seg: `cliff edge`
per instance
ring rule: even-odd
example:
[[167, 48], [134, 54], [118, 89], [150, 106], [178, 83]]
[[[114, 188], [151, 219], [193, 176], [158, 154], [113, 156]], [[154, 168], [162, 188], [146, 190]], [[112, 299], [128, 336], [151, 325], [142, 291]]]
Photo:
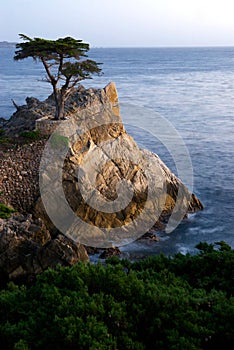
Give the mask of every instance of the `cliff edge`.
[[[37, 129], [43, 134], [40, 140], [16, 146], [12, 149], [1, 151], [0, 172], [0, 201], [11, 206], [21, 213], [32, 213], [44, 222], [49, 230], [55, 232], [55, 225], [61, 232], [86, 245], [100, 247], [110, 247], [125, 244], [138, 238], [153, 227], [164, 230], [172, 214], [177, 218], [202, 209], [202, 204], [196, 196], [190, 193], [186, 187], [168, 168], [157, 155], [147, 150], [140, 149], [134, 140], [125, 130], [121, 117], [117, 91], [114, 83], [110, 83], [103, 89], [86, 89], [81, 86], [73, 92], [66, 104], [66, 120], [56, 123], [53, 118], [55, 108], [53, 96], [42, 102], [34, 98], [27, 98], [27, 104], [19, 108], [8, 122], [3, 125], [6, 137], [17, 137], [23, 132]], [[64, 209], [59, 199], [61, 193], [70, 209]], [[61, 140], [66, 142], [61, 149]], [[71, 219], [70, 212], [74, 214]], [[78, 217], [79, 221], [73, 218]]]

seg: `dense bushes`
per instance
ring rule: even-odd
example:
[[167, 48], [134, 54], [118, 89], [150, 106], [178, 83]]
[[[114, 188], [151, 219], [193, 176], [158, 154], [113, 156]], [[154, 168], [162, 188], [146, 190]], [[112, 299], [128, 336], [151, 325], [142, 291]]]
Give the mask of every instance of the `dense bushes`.
[[162, 255], [139, 262], [119, 261], [116, 257], [108, 260], [106, 266], [80, 263], [70, 268], [58, 267], [56, 271], [49, 269], [28, 286], [17, 286], [10, 282], [7, 289], [0, 292], [0, 341], [2, 349], [59, 349], [137, 349], [213, 349], [214, 345], [218, 348], [231, 349], [234, 341], [234, 312], [233, 283], [234, 253], [226, 244], [221, 242], [217, 251], [212, 245], [200, 244], [201, 253], [196, 256], [184, 256], [180, 254], [171, 259]]

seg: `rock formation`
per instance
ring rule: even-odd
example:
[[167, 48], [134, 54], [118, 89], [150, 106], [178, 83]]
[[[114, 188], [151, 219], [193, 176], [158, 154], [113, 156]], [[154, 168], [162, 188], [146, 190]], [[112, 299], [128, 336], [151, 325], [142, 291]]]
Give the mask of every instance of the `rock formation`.
[[25, 214], [32, 211], [36, 200], [39, 196], [38, 176], [39, 170], [39, 166], [42, 153], [45, 146], [45, 140], [39, 140], [39, 141], [27, 143], [22, 145], [9, 145], [6, 149], [4, 144], [0, 146], [0, 201], [15, 208], [18, 211]]
[[[61, 122], [55, 133], [56, 138], [44, 139], [2, 152], [2, 159], [0, 165], [0, 201], [12, 206], [17, 210], [24, 213], [31, 212], [45, 223], [50, 232], [56, 232], [55, 225], [63, 233], [83, 244], [99, 247], [113, 247], [137, 239], [153, 226], [164, 228], [173, 212], [174, 218], [179, 218], [187, 213], [202, 209], [202, 205], [196, 196], [190, 193], [177, 177], [168, 169], [158, 156], [147, 150], [141, 150], [133, 139], [126, 131], [121, 118], [117, 92], [113, 82], [103, 89], [86, 89], [81, 86], [75, 90], [67, 102], [66, 111], [66, 120]], [[35, 129], [35, 122], [42, 118], [42, 122], [52, 121], [55, 108], [52, 95], [43, 102], [33, 98], [27, 98], [27, 105], [21, 107], [4, 126], [6, 135], [12, 137], [19, 134], [23, 131]], [[45, 247], [32, 240], [35, 252], [33, 266], [50, 247], [65, 247], [64, 236], [59, 236], [53, 240], [48, 239]], [[12, 223], [6, 223], [0, 234], [4, 236], [8, 226], [12, 229]], [[58, 142], [67, 138], [68, 145], [63, 144], [61, 149]], [[77, 256], [85, 256], [80, 244]], [[32, 238], [26, 229], [24, 236], [29, 238], [29, 246]], [[64, 196], [66, 203], [64, 208], [60, 200]], [[41, 191], [39, 191], [39, 166]], [[177, 208], [175, 214], [173, 211], [177, 203]], [[77, 259], [69, 258], [69, 262]], [[18, 270], [17, 264], [13, 267]]]
[[2, 128], [7, 121], [3, 118], [0, 117], [0, 128]]
[[[4, 120], [3, 128], [6, 136], [13, 137], [19, 136], [21, 132], [35, 130], [35, 121], [44, 117], [52, 120], [55, 113], [55, 102], [52, 94], [44, 101], [40, 101], [36, 98], [32, 97], [26, 97], [26, 104], [22, 106], [18, 106], [17, 110], [8, 121]], [[110, 84], [104, 89], [100, 90], [91, 88], [86, 90], [82, 85], [75, 89], [67, 101], [65, 108], [66, 114], [68, 118], [82, 110], [83, 112], [87, 107], [94, 115], [96, 112], [96, 108], [98, 109], [108, 101], [108, 96], [111, 96], [111, 104], [118, 109], [118, 104], [114, 101], [118, 98], [116, 90]]]
[[82, 245], [71, 240], [65, 236], [59, 235], [53, 238], [40, 219], [32, 219], [32, 215], [13, 215], [10, 219], [6, 220], [0, 219], [0, 277], [5, 280], [22, 278], [27, 279], [42, 272], [49, 267], [54, 267], [58, 264], [68, 266], [80, 261], [88, 261], [89, 259], [85, 249]]
[[[158, 156], [149, 151], [140, 149], [133, 139], [126, 131], [122, 122], [115, 85], [111, 83], [104, 90], [89, 90], [88, 98], [84, 104], [80, 104], [74, 94], [69, 104], [73, 106], [72, 115], [69, 122], [62, 123], [55, 133], [69, 138], [70, 146], [63, 151], [56, 153], [53, 146], [53, 137], [48, 143], [43, 155], [41, 181], [41, 191], [43, 202], [54, 224], [73, 238], [85, 244], [100, 247], [108, 247], [122, 245], [140, 237], [156, 223], [161, 224], [167, 222], [174, 209], [177, 201], [177, 208], [174, 214], [174, 220], [180, 220], [188, 212], [193, 212], [202, 208], [200, 201], [192, 194], [187, 189], [176, 176], [172, 174]], [[40, 201], [37, 207], [37, 212], [47, 221]], [[62, 203], [63, 190], [66, 195]], [[70, 208], [66, 205], [68, 201]]]

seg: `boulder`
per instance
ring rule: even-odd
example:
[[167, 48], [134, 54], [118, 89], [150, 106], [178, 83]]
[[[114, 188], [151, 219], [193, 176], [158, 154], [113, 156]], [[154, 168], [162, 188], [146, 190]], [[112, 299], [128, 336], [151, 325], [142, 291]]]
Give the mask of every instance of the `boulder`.
[[119, 248], [115, 247], [111, 248], [109, 248], [105, 250], [100, 254], [99, 258], [101, 259], [105, 259], [110, 258], [116, 256], [120, 256], [121, 252]]
[[69, 266], [79, 261], [89, 261], [85, 248], [81, 245], [60, 234], [56, 237], [52, 238], [41, 219], [33, 219], [31, 215], [26, 216], [18, 214], [19, 215], [14, 215], [9, 219], [0, 219], [0, 276], [7, 280], [11, 280], [28, 279], [37, 274], [41, 273], [49, 267], [54, 267], [58, 264], [66, 266]]

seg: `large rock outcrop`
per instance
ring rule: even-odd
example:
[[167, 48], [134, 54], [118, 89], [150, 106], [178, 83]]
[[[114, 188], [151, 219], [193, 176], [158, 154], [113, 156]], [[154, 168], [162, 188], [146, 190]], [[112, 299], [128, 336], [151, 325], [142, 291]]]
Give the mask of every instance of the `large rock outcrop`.
[[[172, 214], [174, 221], [178, 221], [187, 213], [202, 209], [202, 205], [194, 194], [190, 194], [188, 190], [181, 182], [165, 165], [158, 156], [147, 150], [141, 150], [133, 139], [126, 131], [121, 119], [117, 93], [114, 83], [110, 83], [105, 89], [85, 89], [81, 86], [73, 92], [68, 101], [66, 109], [67, 120], [62, 121], [55, 133], [56, 138], [51, 137], [49, 141], [43, 140], [45, 148], [39, 148], [36, 173], [32, 174], [30, 164], [27, 165], [27, 157], [24, 158], [24, 164], [30, 173], [30, 183], [26, 181], [26, 177], [22, 176], [20, 190], [24, 198], [26, 189], [34, 198], [30, 200], [30, 208], [36, 216], [43, 219], [49, 229], [53, 230], [55, 225], [64, 233], [68, 234], [71, 238], [88, 245], [103, 247], [127, 243], [143, 234], [155, 224], [161, 228], [166, 225]], [[35, 128], [35, 121], [41, 118], [51, 120], [55, 109], [52, 95], [43, 103], [35, 99], [28, 99], [27, 105], [18, 110], [5, 127], [6, 134], [11, 136], [27, 129], [31, 130]], [[26, 205], [20, 198], [16, 201], [8, 188], [8, 194], [0, 198], [4, 203], [13, 205], [18, 211], [29, 211]], [[41, 164], [40, 181], [42, 198], [39, 198], [39, 170], [40, 160]], [[64, 137], [69, 139], [68, 147], [63, 143], [61, 148], [58, 141], [64, 141]], [[4, 187], [7, 179], [3, 179], [0, 189]], [[32, 145], [30, 152], [35, 153]], [[11, 183], [14, 188], [14, 179]]]
[[108, 247], [122, 245], [138, 238], [153, 226], [167, 223], [172, 213], [174, 215], [169, 225], [173, 226], [173, 222], [179, 222], [187, 213], [202, 209], [202, 205], [194, 194], [190, 194], [188, 190], [181, 182], [165, 165], [158, 156], [147, 150], [141, 150], [133, 139], [126, 131], [122, 122], [115, 85], [111, 83], [105, 89], [93, 91], [86, 102], [85, 108], [73, 100], [73, 112], [69, 121], [61, 122], [55, 133], [69, 138], [69, 146], [64, 150], [54, 149], [53, 136], [49, 141], [44, 151], [41, 167], [41, 191], [42, 197], [37, 206], [37, 213], [49, 222], [43, 212], [42, 200], [51, 219], [61, 230], [75, 239], [87, 245], [102, 247]]
[[[3, 120], [2, 127], [5, 132], [5, 135], [9, 137], [14, 137], [18, 136], [25, 131], [31, 131], [35, 129], [35, 125], [37, 120], [45, 117], [49, 119], [53, 119], [55, 112], [55, 104], [53, 94], [44, 101], [41, 101], [34, 97], [26, 97], [26, 104], [22, 106], [18, 106], [16, 111], [8, 121]], [[108, 102], [111, 102], [112, 106], [118, 112], [118, 96], [113, 84], [109, 84], [105, 89], [86, 89], [81, 85], [76, 89], [73, 92], [66, 103], [65, 109], [67, 118], [72, 117], [76, 113], [80, 111], [84, 111], [86, 108], [91, 109], [93, 114], [103, 105]]]

